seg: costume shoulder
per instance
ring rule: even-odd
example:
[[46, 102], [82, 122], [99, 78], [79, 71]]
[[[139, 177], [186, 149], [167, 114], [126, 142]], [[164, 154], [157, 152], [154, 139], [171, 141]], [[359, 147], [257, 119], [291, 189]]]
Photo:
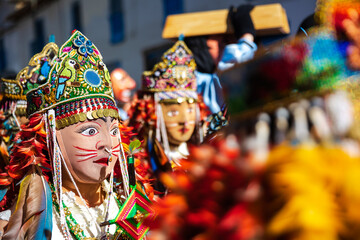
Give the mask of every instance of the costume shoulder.
[[23, 179], [21, 182], [20, 189], [15, 210], [10, 218], [6, 232], [3, 238], [4, 240], [17, 239], [51, 239], [52, 221], [52, 200], [50, 187], [44, 178], [40, 175], [31, 170]]

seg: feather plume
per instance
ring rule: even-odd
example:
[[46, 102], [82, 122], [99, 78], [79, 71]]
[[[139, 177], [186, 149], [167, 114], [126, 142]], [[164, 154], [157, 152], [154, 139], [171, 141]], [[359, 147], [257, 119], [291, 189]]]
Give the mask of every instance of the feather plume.
[[11, 187], [0, 203], [0, 210], [6, 209], [12, 205], [18, 191], [17, 183], [26, 176], [29, 171], [32, 170], [32, 166], [38, 166], [46, 180], [48, 180], [51, 173], [51, 168], [49, 161], [48, 153], [46, 143], [46, 137], [42, 115], [36, 114], [30, 118], [28, 124], [15, 136], [15, 143], [12, 148], [12, 152], [9, 164], [6, 168], [5, 171], [0, 173], [0, 184], [6, 188]]
[[18, 139], [17, 143], [13, 147], [12, 153], [8, 170], [9, 176], [19, 181], [28, 172], [31, 165], [39, 166], [47, 180], [51, 171], [51, 167], [49, 163], [48, 149], [46, 143], [45, 125], [41, 114], [36, 114], [31, 117], [28, 124], [19, 132], [17, 137]]
[[52, 222], [52, 198], [49, 186], [42, 176], [36, 173], [35, 173], [34, 168], [21, 182], [19, 195], [15, 210], [9, 221], [8, 227], [3, 239], [41, 239], [43, 240], [51, 238]]

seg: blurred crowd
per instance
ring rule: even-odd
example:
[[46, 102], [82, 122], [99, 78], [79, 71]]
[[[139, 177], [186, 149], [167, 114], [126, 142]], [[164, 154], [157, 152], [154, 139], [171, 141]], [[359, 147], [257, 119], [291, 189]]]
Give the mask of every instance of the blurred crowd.
[[0, 239], [195, 239], [239, 239], [243, 240], [276, 239], [308, 240], [315, 239], [338, 240], [358, 239], [360, 234], [360, 213], [356, 210], [360, 201], [360, 108], [358, 100], [360, 85], [360, 0], [318, 0], [314, 13], [304, 19], [295, 36], [288, 37], [269, 46], [264, 46], [252, 15], [255, 6], [247, 4], [229, 8], [226, 18], [227, 30], [221, 33], [216, 33], [180, 34], [171, 48], [166, 51], [150, 71], [143, 72], [140, 86], [135, 93], [136, 81], [123, 69], [117, 68], [110, 72], [104, 63], [99, 49], [80, 31], [74, 30], [68, 40], [60, 47], [51, 41], [18, 73], [15, 79], [1, 78], [0, 130]]

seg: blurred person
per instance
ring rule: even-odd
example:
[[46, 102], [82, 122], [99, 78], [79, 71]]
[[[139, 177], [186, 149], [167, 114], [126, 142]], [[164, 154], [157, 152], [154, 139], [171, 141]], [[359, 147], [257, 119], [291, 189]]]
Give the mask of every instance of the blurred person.
[[359, 70], [360, 70], [360, 16], [359, 12], [355, 9], [349, 9], [348, 13], [349, 17], [343, 20], [342, 24], [344, 33], [345, 33], [347, 38], [350, 42], [350, 43], [347, 50], [348, 59], [348, 63], [352, 69]]
[[251, 18], [250, 13], [254, 6], [250, 5], [240, 5], [238, 8], [230, 7], [228, 15], [229, 20], [234, 29], [234, 34], [222, 34], [216, 35], [200, 36], [185, 38], [185, 42], [193, 53], [197, 67], [196, 75], [198, 86], [198, 91], [203, 97], [204, 102], [214, 115], [215, 114], [224, 110], [225, 105], [222, 88], [216, 71], [223, 71], [232, 67], [237, 63], [248, 61], [254, 56], [257, 46], [254, 42], [255, 34], [254, 26]]
[[142, 90], [138, 92], [138, 99], [132, 103], [132, 107], [129, 112], [130, 117], [129, 122], [129, 126], [134, 128], [138, 132], [138, 136], [143, 142], [143, 151], [148, 157], [145, 164], [150, 166], [149, 173], [153, 178], [157, 179], [154, 184], [155, 190], [162, 194], [166, 191], [159, 180], [161, 173], [182, 167], [182, 160], [188, 157], [188, 143], [194, 143], [196, 144], [201, 142], [204, 134], [202, 128], [203, 121], [206, 114], [205, 107], [196, 91], [197, 87], [195, 73], [196, 65], [193, 56], [191, 52], [183, 41], [179, 40], [168, 50], [162, 55], [162, 61], [155, 65], [152, 71], [146, 71], [143, 73], [142, 86]]
[[114, 97], [116, 101], [119, 111], [120, 118], [124, 121], [128, 119], [128, 115], [127, 112], [129, 109], [131, 105], [131, 100], [132, 90], [136, 88], [136, 83], [134, 79], [123, 69], [121, 68], [115, 68], [111, 73], [110, 78], [111, 76], [112, 85], [114, 93]]

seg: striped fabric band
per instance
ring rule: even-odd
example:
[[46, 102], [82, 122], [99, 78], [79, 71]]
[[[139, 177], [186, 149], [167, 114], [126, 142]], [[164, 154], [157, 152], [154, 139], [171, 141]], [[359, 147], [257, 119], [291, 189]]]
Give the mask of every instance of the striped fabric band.
[[198, 99], [198, 97], [197, 92], [193, 91], [169, 91], [165, 92], [161, 92], [157, 93], [160, 101], [163, 100], [171, 99], [184, 98], [189, 98]]

